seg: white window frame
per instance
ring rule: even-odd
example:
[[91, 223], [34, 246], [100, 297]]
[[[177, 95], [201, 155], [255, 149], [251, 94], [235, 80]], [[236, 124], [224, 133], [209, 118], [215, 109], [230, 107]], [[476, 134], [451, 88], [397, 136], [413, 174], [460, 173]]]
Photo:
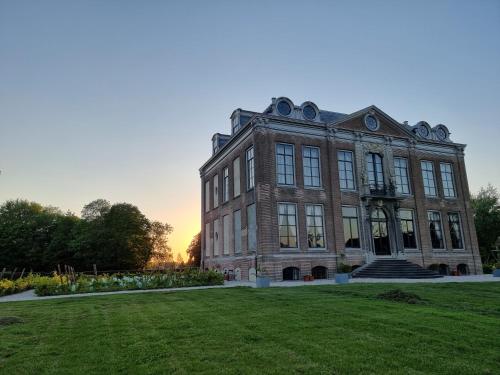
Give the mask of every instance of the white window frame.
[[[307, 219], [309, 215], [307, 214], [307, 210], [308, 206], [316, 207], [320, 207], [321, 209], [322, 228], [323, 234], [323, 247], [309, 247], [309, 241], [307, 236], [308, 244], [308, 249], [312, 251], [317, 250], [326, 250], [327, 246], [326, 241], [326, 232], [325, 223], [324, 204], [319, 204], [309, 203], [305, 205], [306, 229], [306, 233], [308, 237], [308, 230], [309, 228], [307, 223]], [[316, 215], [314, 214], [313, 218], [316, 218]], [[316, 225], [313, 226], [316, 227]]]
[[224, 169], [223, 167], [223, 194], [222, 192], [223, 197], [223, 201], [224, 203], [229, 201], [229, 187], [230, 183], [229, 174], [229, 167], [225, 167]]
[[205, 183], [205, 212], [209, 212], [210, 210], [210, 180], [207, 180]]
[[220, 240], [221, 242], [220, 235], [220, 221], [219, 219], [215, 219], [213, 225], [213, 238], [214, 246], [213, 253], [214, 257], [220, 255]]
[[[436, 210], [427, 210], [427, 227], [429, 235], [431, 245], [431, 249], [434, 251], [445, 251], [447, 248], [445, 230], [444, 232], [443, 219], [440, 211]], [[431, 213], [436, 213], [439, 215], [440, 221], [440, 226], [443, 244], [443, 248], [437, 248], [433, 247], [431, 234], [430, 230], [430, 226], [429, 213], [433, 212]]]
[[[322, 184], [321, 163], [321, 156], [320, 147], [315, 146], [303, 145], [302, 148], [302, 156], [303, 170], [304, 186], [305, 188], [314, 189], [318, 189], [322, 188]], [[308, 185], [306, 184], [305, 163], [306, 156], [305, 155], [305, 150], [307, 149], [313, 149], [317, 150], [318, 154], [318, 173], [319, 185]], [[314, 177], [311, 173], [310, 179], [311, 177], [311, 181], [312, 183]], [[311, 159], [311, 160], [316, 158], [308, 157], [307, 158]], [[313, 168], [311, 167], [310, 168], [312, 173]]]
[[[395, 186], [398, 193], [402, 195], [411, 195], [412, 191], [410, 182], [409, 163], [408, 158], [404, 157], [399, 157], [399, 156], [393, 158], [394, 170], [394, 174], [396, 182], [396, 186]], [[406, 168], [405, 167], [406, 173], [406, 184], [408, 188], [408, 192], [403, 192], [398, 189], [398, 183], [397, 185], [398, 177], [401, 181], [403, 177], [395, 171], [399, 171], [403, 168], [396, 166], [396, 161], [401, 162], [399, 161], [404, 161]]]
[[[360, 211], [358, 206], [348, 205], [342, 205], [341, 208], [342, 228], [344, 233], [344, 216], [343, 209], [344, 207], [349, 208], [354, 208], [356, 212], [356, 216], [357, 228], [359, 240], [359, 247], [349, 247], [345, 246], [346, 240], [344, 237], [344, 245], [345, 249], [354, 249], [358, 250], [362, 248], [363, 244], [362, 243], [362, 236], [360, 224]], [[348, 216], [348, 218], [352, 218], [352, 216]]]
[[[416, 247], [412, 248], [404, 247], [404, 240], [403, 243], [403, 248], [406, 250], [417, 250], [421, 247], [419, 247], [418, 230], [416, 217], [415, 212], [415, 210], [411, 208], [400, 208], [399, 211], [409, 211], [411, 212], [413, 225], [415, 240]], [[401, 230], [401, 235], [403, 234], [402, 231], [402, 227]]]
[[[246, 185], [247, 191], [249, 191], [255, 188], [255, 153], [254, 146], [252, 145], [246, 150], [245, 154], [246, 176]], [[251, 152], [251, 158], [248, 157]]]
[[[420, 163], [421, 169], [421, 173], [424, 190], [424, 195], [427, 197], [437, 197], [438, 195], [438, 190], [436, 182], [436, 176], [435, 171], [434, 164], [432, 161], [426, 160], [421, 160]], [[426, 181], [431, 181], [429, 180], [430, 179], [425, 177], [426, 176], [428, 177], [427, 173], [430, 171], [424, 168], [424, 163], [429, 163], [429, 164], [432, 168], [432, 178], [433, 184], [434, 194], [427, 194], [426, 189]], [[425, 170], [426, 174], [425, 176], [424, 175], [424, 170]]]
[[[277, 142], [275, 146], [275, 151], [276, 173], [276, 183], [278, 186], [291, 187], [295, 187], [296, 185], [296, 176], [295, 169], [296, 165], [295, 160], [295, 145], [293, 144], [284, 143], [280, 142]], [[291, 147], [292, 151], [292, 178], [293, 180], [291, 184], [287, 184], [286, 181], [287, 171], [286, 156], [290, 156], [289, 155], [283, 154], [278, 154], [278, 147], [280, 146], [287, 147]], [[278, 157], [282, 155], [285, 159], [285, 165], [284, 163], [285, 171], [285, 183], [281, 183], [279, 182], [278, 173]]]
[[[241, 210], [235, 210], [233, 213], [233, 225], [234, 253], [239, 255], [242, 251], [242, 234], [241, 229], [242, 231], [241, 224]], [[239, 218], [238, 220], [236, 219]]]
[[449, 247], [453, 250], [465, 250], [465, 240], [463, 231], [462, 216], [460, 212], [456, 211], [449, 211], [451, 212], [447, 212], [448, 226], [449, 234], [451, 240], [451, 229], [449, 219], [449, 215], [452, 214], [456, 214], [458, 218], [459, 229], [461, 238], [462, 246], [463, 247], [457, 248], [453, 248], [453, 242], [452, 240]]
[[[457, 198], [457, 193], [455, 183], [455, 179], [454, 175], [453, 164], [452, 163], [444, 162], [440, 162], [441, 181], [442, 183], [443, 193], [443, 197], [449, 199], [453, 199]], [[450, 190], [449, 185], [447, 186], [449, 187], [445, 187], [445, 180], [448, 185], [450, 182], [452, 187]], [[443, 167], [449, 167], [449, 171], [445, 171], [444, 172]], [[453, 191], [453, 195], [448, 195], [448, 192], [451, 190]], [[448, 178], [449, 175], [449, 180]]]
[[213, 208], [217, 208], [219, 204], [219, 190], [218, 185], [219, 180], [218, 175], [217, 173], [213, 178]]
[[[278, 223], [278, 242], [280, 251], [285, 251], [283, 252], [290, 251], [299, 250], [300, 246], [299, 237], [298, 213], [298, 208], [296, 203], [292, 202], [279, 202], [277, 203]], [[280, 230], [280, 226], [279, 222], [280, 216], [280, 211], [279, 209], [281, 204], [286, 205], [293, 205], [295, 208], [295, 218], [296, 240], [296, 247], [281, 247]]]
[[[356, 175], [354, 159], [354, 152], [350, 150], [339, 150], [341, 149], [337, 150], [337, 161], [338, 175], [340, 190], [345, 191], [356, 191], [357, 187], [356, 180]], [[342, 181], [341, 174], [340, 164], [341, 162], [346, 163], [346, 161], [340, 160], [339, 156], [341, 152], [346, 153], [351, 155], [351, 159], [350, 161], [352, 169], [352, 176], [353, 186], [352, 188], [348, 187], [342, 187], [341, 182]], [[346, 179], [347, 182], [350, 179]], [[344, 170], [345, 172], [348, 170]]]
[[230, 215], [225, 215], [222, 217], [223, 225], [223, 255], [229, 255], [230, 253], [230, 243], [231, 219]]
[[241, 176], [240, 159], [238, 156], [237, 158], [233, 160], [233, 197], [235, 198], [241, 195]]

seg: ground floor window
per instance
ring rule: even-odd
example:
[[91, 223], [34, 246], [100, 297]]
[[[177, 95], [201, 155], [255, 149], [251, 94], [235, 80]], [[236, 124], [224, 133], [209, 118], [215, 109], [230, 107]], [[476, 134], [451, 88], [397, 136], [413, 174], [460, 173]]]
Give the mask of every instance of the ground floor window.
[[454, 249], [463, 249], [463, 246], [462, 233], [459, 213], [453, 212], [455, 213], [448, 213], [448, 218], [450, 234], [452, 247]]
[[326, 279], [327, 277], [327, 268], [323, 266], [317, 266], [312, 268], [311, 273], [315, 280], [316, 279]]
[[283, 280], [299, 280], [300, 274], [299, 268], [295, 267], [288, 267], [283, 269]]
[[297, 248], [297, 232], [296, 205], [289, 203], [279, 203], [278, 206], [279, 237], [280, 241], [280, 248]]
[[459, 275], [469, 275], [469, 270], [467, 264], [458, 264], [457, 269], [458, 276]]
[[343, 224], [345, 245], [346, 248], [359, 248], [360, 244], [358, 224], [358, 216], [356, 207], [342, 206]]
[[325, 248], [324, 228], [323, 217], [323, 205], [306, 205], [306, 223], [307, 227], [308, 247], [311, 248]]
[[429, 228], [432, 246], [433, 249], [443, 249], [444, 247], [443, 230], [442, 232], [441, 216], [439, 212], [435, 211], [428, 211], [428, 216]]
[[409, 249], [413, 249], [417, 248], [415, 232], [415, 227], [414, 223], [413, 210], [401, 209], [399, 211], [403, 241], [404, 248]]

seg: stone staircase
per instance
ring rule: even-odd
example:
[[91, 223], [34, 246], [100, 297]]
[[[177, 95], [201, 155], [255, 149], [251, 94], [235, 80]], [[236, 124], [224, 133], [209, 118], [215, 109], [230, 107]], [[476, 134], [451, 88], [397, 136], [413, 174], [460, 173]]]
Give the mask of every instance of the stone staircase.
[[426, 269], [425, 269], [418, 265], [401, 259], [378, 259], [364, 266], [359, 268], [352, 272], [352, 278], [401, 278], [412, 279], [435, 278], [443, 277], [436, 272]]

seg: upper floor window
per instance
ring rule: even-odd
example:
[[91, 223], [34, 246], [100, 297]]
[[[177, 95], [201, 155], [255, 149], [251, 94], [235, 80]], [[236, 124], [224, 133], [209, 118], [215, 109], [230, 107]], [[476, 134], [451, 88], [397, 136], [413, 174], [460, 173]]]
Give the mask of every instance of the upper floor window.
[[225, 167], [223, 170], [223, 202], [227, 202], [229, 199], [229, 171], [228, 167]]
[[358, 218], [357, 207], [344, 206], [342, 207], [343, 225], [345, 245], [346, 248], [360, 248], [360, 240], [358, 222]]
[[453, 171], [452, 165], [448, 163], [440, 163], [441, 176], [443, 187], [443, 191], [444, 197], [456, 197], [456, 193], [455, 191]]
[[218, 181], [218, 175], [215, 175], [213, 178], [213, 206], [214, 208], [218, 207], [219, 200]]
[[277, 183], [281, 185], [294, 185], [295, 183], [294, 175], [295, 171], [294, 162], [294, 146], [287, 144], [277, 144], [276, 147]]
[[246, 180], [247, 190], [250, 190], [254, 188], [255, 184], [255, 177], [254, 172], [255, 174], [254, 161], [254, 150], [253, 146], [246, 150]]
[[323, 217], [323, 205], [313, 205], [309, 204], [305, 206], [306, 210], [306, 224], [307, 228], [308, 248], [325, 248], [324, 220]]
[[444, 241], [442, 228], [441, 217], [440, 213], [436, 211], [428, 211], [428, 217], [430, 234], [432, 246], [433, 249], [444, 249]]
[[398, 158], [394, 158], [395, 180], [396, 187], [397, 191], [401, 194], [410, 194], [409, 178], [408, 167], [408, 160], [405, 158], [396, 157]]
[[340, 188], [343, 189], [354, 190], [355, 188], [354, 178], [353, 159], [353, 153], [350, 151], [338, 151], [338, 162], [339, 176]]
[[289, 203], [279, 203], [278, 206], [279, 238], [281, 248], [297, 248], [297, 230], [296, 209], [296, 205]]
[[370, 190], [384, 190], [384, 178], [383, 171], [382, 158], [379, 154], [375, 153], [368, 153], [366, 156], [367, 167], [368, 177], [369, 186]]
[[459, 213], [455, 212], [453, 213], [448, 213], [448, 218], [450, 234], [452, 247], [454, 249], [462, 249], [464, 248], [463, 244], [462, 231]]
[[304, 186], [309, 187], [321, 187], [320, 164], [320, 153], [319, 148], [315, 147], [308, 146], [304, 146], [303, 151], [303, 158], [304, 180]]
[[400, 209], [399, 214], [403, 239], [404, 248], [408, 249], [412, 249], [417, 248], [414, 219], [413, 212], [412, 210], [404, 209]]
[[240, 159], [238, 156], [233, 162], [233, 197], [236, 197], [240, 195]]
[[426, 196], [437, 196], [437, 195], [434, 172], [433, 163], [429, 161], [421, 161], [422, 176], [423, 178], [424, 192]]
[[206, 181], [205, 184], [205, 212], [208, 212], [210, 209], [210, 181]]

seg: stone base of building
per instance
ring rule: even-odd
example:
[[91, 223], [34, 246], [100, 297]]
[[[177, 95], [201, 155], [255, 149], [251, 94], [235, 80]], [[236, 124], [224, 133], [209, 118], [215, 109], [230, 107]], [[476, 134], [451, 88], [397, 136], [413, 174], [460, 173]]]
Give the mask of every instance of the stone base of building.
[[[333, 254], [279, 254], [271, 255], [253, 256], [234, 257], [228, 256], [205, 260], [204, 269], [215, 269], [222, 273], [231, 275], [231, 279], [246, 281], [255, 281], [256, 269], [264, 276], [270, 277], [272, 281], [295, 280], [303, 280], [305, 276], [311, 275], [316, 279], [326, 278], [333, 279], [339, 263], [345, 263], [355, 268], [366, 264], [367, 257], [360, 250], [353, 252], [346, 251], [345, 257]], [[459, 252], [438, 252], [423, 258], [421, 252], [410, 252], [402, 253], [397, 257], [427, 268], [431, 268], [443, 274], [473, 274], [477, 275], [482, 274], [481, 263], [473, 258], [470, 251]]]

